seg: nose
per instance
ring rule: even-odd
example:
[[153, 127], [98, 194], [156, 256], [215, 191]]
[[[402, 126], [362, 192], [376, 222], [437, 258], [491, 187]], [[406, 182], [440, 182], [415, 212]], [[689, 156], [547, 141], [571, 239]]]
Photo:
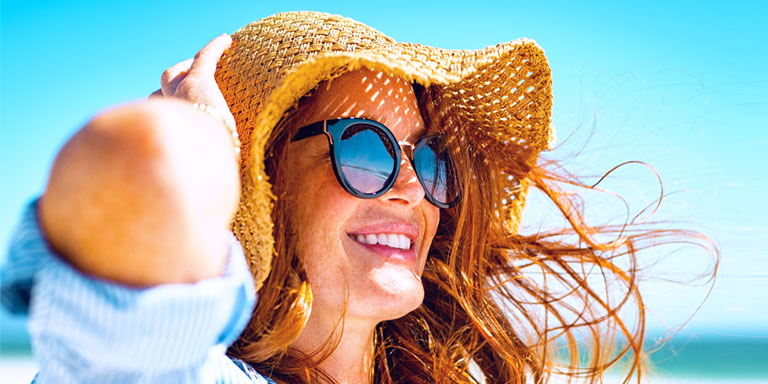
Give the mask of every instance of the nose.
[[409, 148], [405, 146], [400, 162], [399, 172], [392, 187], [383, 197], [392, 202], [407, 205], [418, 205], [425, 197], [425, 192], [418, 178], [412, 163], [408, 154], [410, 153]]

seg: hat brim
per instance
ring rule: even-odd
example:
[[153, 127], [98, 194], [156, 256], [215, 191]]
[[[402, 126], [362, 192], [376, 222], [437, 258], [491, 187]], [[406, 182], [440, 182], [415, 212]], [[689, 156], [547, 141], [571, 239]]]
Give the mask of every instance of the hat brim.
[[[273, 226], [271, 215], [274, 198], [265, 170], [264, 153], [267, 142], [284, 113], [297, 104], [301, 98], [321, 83], [351, 70], [367, 68], [392, 74], [433, 89], [444, 107], [452, 109], [460, 125], [473, 140], [520, 152], [521, 147], [531, 157], [554, 145], [554, 131], [551, 126], [552, 93], [550, 68], [543, 50], [532, 40], [520, 39], [477, 50], [450, 50], [409, 43], [388, 42], [368, 48], [357, 48], [353, 50], [332, 49], [292, 63], [290, 69], [268, 81], [270, 88], [256, 106], [244, 105], [249, 102], [241, 93], [267, 86], [263, 78], [257, 80], [245, 78], [227, 79], [232, 73], [217, 73], [217, 78], [237, 120], [243, 143], [242, 173], [243, 189], [241, 203], [233, 224], [233, 230], [241, 242], [249, 258], [257, 289], [268, 276], [274, 251]], [[525, 202], [528, 180], [515, 180], [513, 195], [504, 203], [505, 225], [511, 231], [517, 231]], [[232, 50], [237, 57], [229, 65], [234, 67], [248, 61], [247, 47], [238, 51], [239, 37], [236, 32]], [[282, 59], [276, 59], [275, 68], [282, 68]]]
[[331, 79], [347, 71], [363, 68], [378, 70], [399, 76], [407, 80], [424, 86], [437, 85], [441, 87], [442, 96], [455, 105], [462, 119], [471, 123], [472, 128], [504, 140], [514, 135], [517, 145], [522, 145], [534, 152], [551, 149], [555, 142], [555, 134], [551, 124], [552, 94], [550, 69], [543, 50], [533, 41], [528, 39], [519, 39], [480, 50], [449, 50], [411, 43], [393, 43], [388, 50], [323, 53], [296, 66], [289, 71], [267, 99], [255, 123], [254, 132], [262, 132], [266, 138], [285, 112], [321, 82]]

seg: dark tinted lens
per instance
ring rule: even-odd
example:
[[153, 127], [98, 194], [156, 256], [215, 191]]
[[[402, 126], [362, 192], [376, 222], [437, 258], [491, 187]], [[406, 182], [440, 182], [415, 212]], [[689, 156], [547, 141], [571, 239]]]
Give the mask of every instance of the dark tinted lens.
[[383, 131], [376, 127], [368, 124], [355, 124], [346, 128], [341, 137], [341, 141], [338, 145], [338, 154], [341, 171], [350, 186], [359, 191], [366, 194], [374, 194], [381, 191], [386, 185], [396, 166], [395, 157], [395, 151], [391, 142]]
[[458, 193], [458, 189], [456, 177], [453, 166], [448, 152], [445, 148], [440, 137], [436, 136], [419, 142], [414, 152], [414, 161], [417, 173], [423, 184], [426, 191], [435, 201], [445, 204], [449, 204], [456, 200]]

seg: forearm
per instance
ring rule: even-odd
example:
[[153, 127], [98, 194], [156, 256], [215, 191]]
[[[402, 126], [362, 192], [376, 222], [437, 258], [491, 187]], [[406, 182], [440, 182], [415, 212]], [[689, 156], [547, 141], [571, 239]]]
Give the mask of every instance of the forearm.
[[196, 281], [217, 275], [221, 272], [227, 255], [226, 232], [239, 196], [239, 177], [228, 134], [219, 121], [183, 102], [170, 100], [138, 103], [117, 108], [99, 115], [78, 132], [63, 148], [54, 162], [47, 188], [40, 202], [40, 219], [49, 243], [77, 268], [87, 273], [118, 282], [137, 286]]
[[209, 382], [214, 377], [225, 377], [236, 383], [239, 370], [224, 354], [225, 349], [240, 333], [250, 317], [255, 299], [252, 279], [240, 246], [232, 234], [228, 234], [229, 257], [222, 275], [192, 284], [170, 284], [138, 289], [94, 278], [75, 269], [47, 246], [39, 227], [38, 204], [32, 203], [24, 212], [9, 243], [8, 253], [0, 270], [0, 286], [3, 305], [12, 312], [26, 314], [33, 347], [40, 370], [35, 383], [75, 382], [80, 383], [128, 382], [156, 383], [177, 382]]

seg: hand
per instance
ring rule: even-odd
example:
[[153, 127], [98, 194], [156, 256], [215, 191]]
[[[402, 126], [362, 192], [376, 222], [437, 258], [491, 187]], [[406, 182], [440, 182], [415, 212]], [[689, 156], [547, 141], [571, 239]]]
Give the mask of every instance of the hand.
[[161, 88], [150, 95], [150, 99], [158, 97], [176, 97], [194, 103], [199, 102], [215, 108], [220, 115], [234, 128], [235, 121], [221, 92], [214, 78], [217, 62], [225, 50], [230, 47], [232, 41], [230, 35], [222, 34], [212, 40], [196, 54], [194, 58], [185, 60], [169, 68], [161, 76]]

